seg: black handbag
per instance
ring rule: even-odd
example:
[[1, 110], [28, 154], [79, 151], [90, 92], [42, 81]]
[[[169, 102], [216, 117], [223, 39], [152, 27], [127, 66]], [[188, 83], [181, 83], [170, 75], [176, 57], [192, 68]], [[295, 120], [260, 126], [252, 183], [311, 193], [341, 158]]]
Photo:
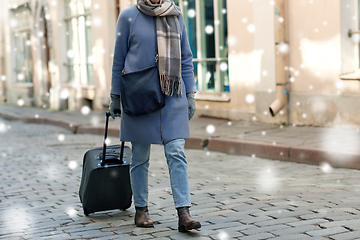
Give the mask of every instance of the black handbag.
[[158, 68], [158, 48], [157, 43], [156, 24], [154, 16], [155, 42], [155, 65], [141, 70], [129, 73], [125, 73], [125, 68], [123, 71], [121, 78], [120, 85], [121, 99], [123, 110], [127, 115], [132, 116], [137, 116], [151, 113], [156, 111], [160, 109], [165, 106], [165, 96], [162, 91], [160, 85], [160, 80]]

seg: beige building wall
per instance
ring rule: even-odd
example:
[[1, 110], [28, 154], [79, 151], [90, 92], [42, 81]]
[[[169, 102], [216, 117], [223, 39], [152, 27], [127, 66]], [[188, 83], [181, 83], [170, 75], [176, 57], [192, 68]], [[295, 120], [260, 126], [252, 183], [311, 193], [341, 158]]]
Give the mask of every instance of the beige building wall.
[[360, 114], [358, 110], [360, 106], [360, 88], [359, 81], [341, 80], [340, 75], [346, 73], [353, 72], [359, 68], [358, 43], [353, 42], [347, 35], [348, 30], [358, 30], [358, 1], [352, 0], [340, 0], [336, 1], [319, 0], [315, 1], [289, 1], [289, 25], [290, 55], [290, 66], [294, 69], [290, 73], [294, 80], [291, 84], [290, 105], [290, 122], [297, 124], [307, 124], [324, 126], [339, 125], [360, 125]]
[[[64, 8], [63, 1], [52, 1], [48, 6], [51, 17], [49, 20], [49, 24], [51, 27], [52, 38], [51, 41], [50, 55], [49, 70], [51, 77], [50, 100], [50, 107], [53, 109], [64, 109], [67, 102], [67, 106], [70, 109], [75, 109], [75, 102], [76, 90], [71, 87], [65, 84], [67, 75], [66, 74], [66, 67], [63, 65], [66, 61], [66, 43], [65, 39], [66, 33], [65, 24], [62, 18], [64, 15]], [[60, 98], [61, 94], [60, 93], [65, 90], [69, 91], [69, 95], [68, 100]], [[63, 39], [60, 42], [59, 39]]]
[[3, 28], [4, 24], [5, 18], [4, 20], [5, 15], [4, 11], [7, 10], [4, 8], [0, 8], [0, 104], [4, 102], [5, 98], [5, 93], [6, 95], [5, 88], [6, 81], [5, 70], [5, 43], [4, 26]]
[[[274, 35], [275, 31], [275, 10], [272, 1], [266, 2], [259, 0], [248, 1], [228, 0], [229, 50], [230, 102], [204, 101], [197, 101], [198, 113], [202, 115], [232, 119], [243, 119], [247, 120], [252, 116], [258, 120], [265, 122], [281, 123], [286, 122], [301, 125], [334, 126], [347, 126], [360, 125], [359, 99], [360, 84], [359, 80], [342, 80], [340, 75], [356, 71], [359, 67], [359, 44], [347, 35], [349, 29], [358, 30], [358, 0], [338, 0], [334, 1], [322, 0], [286, 0], [286, 16], [284, 20], [286, 31], [286, 41], [289, 47], [288, 56], [288, 64], [289, 100], [289, 112], [286, 106], [273, 118], [269, 113], [268, 107], [276, 98], [276, 63], [276, 55]], [[252, 27], [256, 27], [253, 32], [249, 31]], [[254, 102], [249, 101], [254, 95]]]
[[116, 2], [114, 1], [92, 0], [92, 6], [98, 5], [98, 8], [92, 8], [92, 14], [93, 22], [100, 22], [97, 24], [93, 24], [91, 29], [92, 33], [92, 40], [93, 46], [92, 51], [95, 58], [94, 69], [94, 83], [96, 91], [94, 91], [93, 102], [93, 107], [96, 109], [102, 109], [104, 104], [105, 105], [109, 103], [112, 61], [115, 36], [115, 30], [117, 18], [116, 14]]

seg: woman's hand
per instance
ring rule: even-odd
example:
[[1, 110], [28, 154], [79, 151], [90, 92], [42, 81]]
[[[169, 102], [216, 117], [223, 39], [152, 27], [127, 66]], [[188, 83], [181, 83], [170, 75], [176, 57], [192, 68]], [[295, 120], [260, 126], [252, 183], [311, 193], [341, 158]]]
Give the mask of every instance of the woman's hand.
[[189, 92], [191, 93], [187, 93], [186, 95], [188, 103], [188, 107], [189, 121], [194, 115], [196, 110], [195, 101], [195, 93], [193, 92]]
[[121, 117], [120, 114], [121, 114], [120, 99], [120, 95], [110, 94], [110, 98], [109, 109], [111, 117], [114, 119], [117, 117]]

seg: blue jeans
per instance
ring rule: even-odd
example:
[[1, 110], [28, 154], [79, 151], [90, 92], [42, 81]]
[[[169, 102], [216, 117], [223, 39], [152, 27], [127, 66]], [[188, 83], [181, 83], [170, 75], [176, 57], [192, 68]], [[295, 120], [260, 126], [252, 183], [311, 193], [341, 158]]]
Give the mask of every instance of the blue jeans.
[[[164, 145], [165, 156], [166, 156], [168, 166], [174, 203], [176, 208], [187, 206], [191, 206], [190, 194], [187, 170], [187, 163], [184, 150], [185, 140], [183, 139], [178, 139], [171, 141]], [[147, 144], [132, 142], [132, 158], [130, 168], [131, 183], [132, 187], [134, 201], [134, 205], [138, 207], [144, 207], [148, 205], [148, 172], [150, 153], [150, 148], [151, 144]]]

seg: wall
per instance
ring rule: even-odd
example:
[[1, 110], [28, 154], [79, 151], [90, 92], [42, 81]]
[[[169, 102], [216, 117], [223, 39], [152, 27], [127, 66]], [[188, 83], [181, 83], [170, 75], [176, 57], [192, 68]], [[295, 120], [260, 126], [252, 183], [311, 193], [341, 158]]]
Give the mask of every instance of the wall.
[[[358, 1], [354, 0], [287, 0], [287, 14], [285, 21], [287, 32], [287, 40], [289, 44], [288, 65], [290, 76], [289, 113], [285, 107], [276, 117], [271, 117], [268, 110], [269, 105], [276, 97], [276, 73], [274, 37], [274, 8], [270, 1], [265, 3], [260, 0], [245, 1], [228, 0], [229, 48], [230, 94], [230, 102], [197, 101], [198, 113], [202, 115], [232, 119], [243, 119], [248, 120], [252, 115], [262, 122], [279, 123], [288, 121], [287, 114], [289, 114], [289, 123], [301, 125], [334, 126], [345, 126], [360, 125], [360, 114], [358, 110], [360, 106], [359, 96], [360, 86], [359, 81], [345, 81], [340, 79], [341, 74], [353, 72], [359, 68], [359, 44], [347, 36], [348, 29], [358, 30]], [[251, 23], [255, 26], [255, 31], [251, 33], [247, 29]], [[254, 95], [254, 102], [245, 100], [251, 100]]]
[[360, 124], [360, 116], [358, 110], [360, 106], [359, 89], [359, 81], [346, 81], [340, 80], [339, 75], [356, 69], [355, 66], [358, 61], [358, 56], [354, 57], [358, 46], [348, 38], [347, 33], [348, 29], [357, 29], [357, 13], [355, 14], [354, 9], [357, 9], [357, 1], [349, 0], [318, 0], [310, 1], [300, 0], [298, 1], [289, 1], [289, 16], [290, 60], [290, 64], [293, 69], [292, 74], [294, 81], [291, 85], [290, 105], [291, 113], [290, 118], [292, 123], [303, 125], [318, 125], [322, 126], [341, 125], [355, 125]]
[[92, 33], [92, 46], [93, 44], [92, 53], [95, 59], [94, 66], [94, 84], [96, 88], [93, 104], [93, 109], [102, 109], [104, 104], [108, 104], [109, 98], [112, 62], [115, 34], [115, 30], [117, 18], [115, 9], [116, 5], [114, 0], [92, 0], [92, 18], [93, 24], [91, 29]]
[[[68, 108], [72, 110], [75, 109], [75, 90], [72, 90], [70, 86], [68, 88], [70, 94], [68, 100], [60, 98], [62, 90], [66, 89], [66, 86], [62, 86], [62, 83], [66, 82], [66, 67], [62, 64], [66, 62], [66, 54], [64, 54], [66, 47], [66, 42], [64, 38], [66, 31], [66, 27], [63, 20], [62, 22], [60, 17], [64, 16], [64, 10], [63, 1], [53, 1], [48, 5], [49, 9], [49, 13], [51, 17], [49, 20], [49, 25], [51, 25], [51, 33], [52, 37], [51, 41], [50, 56], [49, 69], [51, 77], [50, 100], [50, 105], [52, 109], [63, 109], [67, 101]], [[63, 39], [60, 41], [58, 40]]]
[[4, 102], [5, 100], [5, 90], [6, 92], [5, 83], [6, 78], [5, 73], [5, 41], [4, 36], [5, 38], [4, 31], [4, 26], [3, 28], [4, 22], [4, 17], [5, 13], [4, 12], [6, 8], [0, 8], [0, 104]]

